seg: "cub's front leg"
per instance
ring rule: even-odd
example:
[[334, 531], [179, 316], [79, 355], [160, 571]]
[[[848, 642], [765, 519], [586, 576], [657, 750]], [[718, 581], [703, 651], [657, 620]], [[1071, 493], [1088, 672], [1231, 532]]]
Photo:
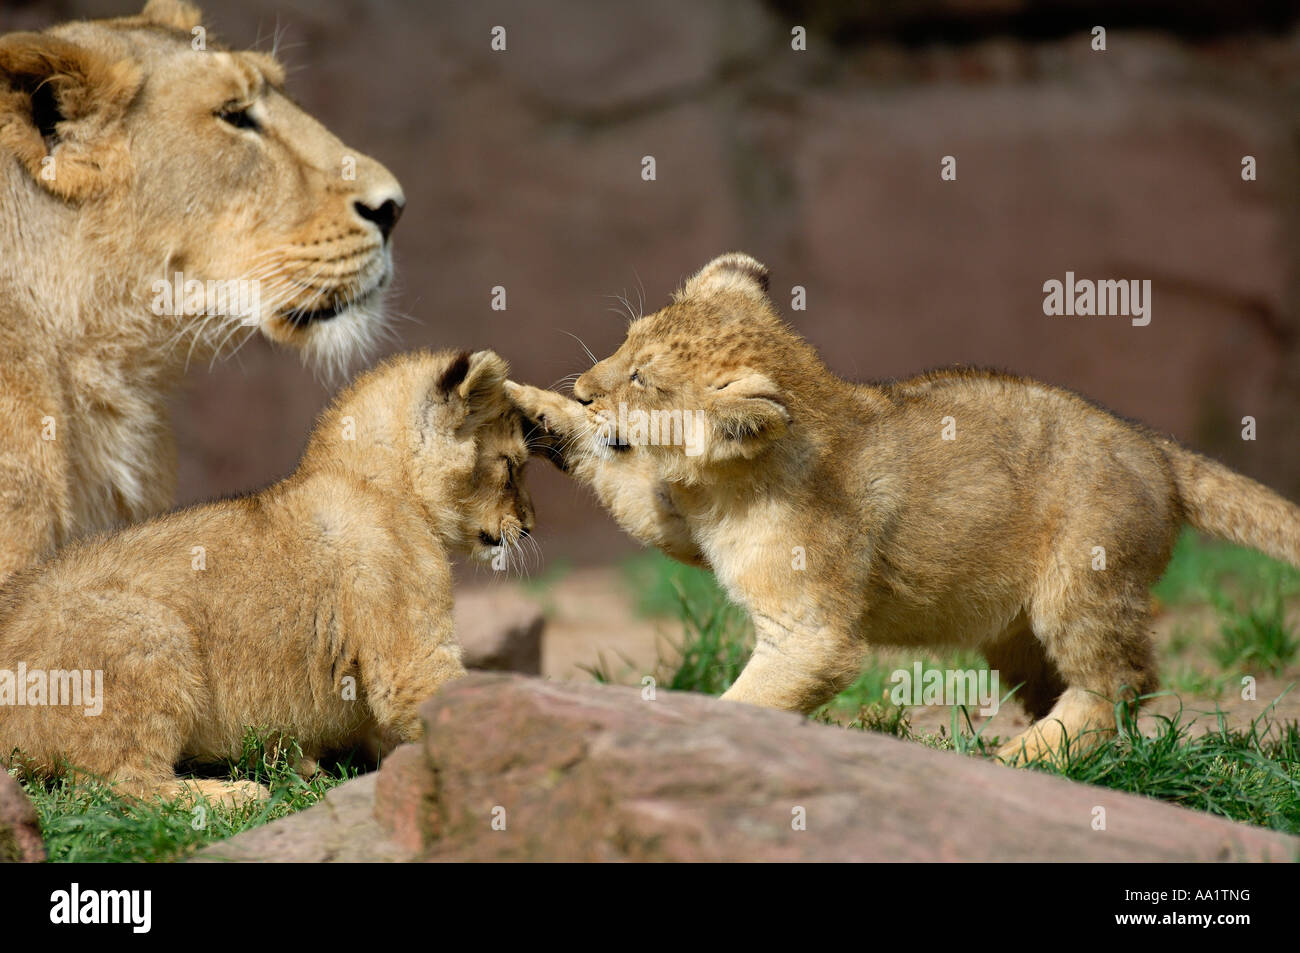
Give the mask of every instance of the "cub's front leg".
[[756, 612], [752, 614], [756, 637], [755, 649], [735, 683], [721, 696], [723, 700], [734, 701], [807, 714], [828, 701], [852, 682], [861, 668], [863, 645], [846, 630], [821, 620], [816, 611], [796, 611], [775, 616]]
[[351, 625], [362, 683], [380, 737], [392, 737], [404, 742], [417, 740], [424, 733], [417, 709], [447, 681], [465, 675], [460, 646], [454, 636], [451, 567], [444, 562], [437, 571], [420, 573], [421, 578], [405, 579], [392, 588], [392, 596], [381, 605], [372, 599], [350, 605], [342, 615]]
[[575, 467], [590, 463], [601, 451], [595, 445], [596, 423], [583, 404], [556, 392], [508, 381], [505, 385], [507, 396], [523, 415], [535, 425], [540, 432], [530, 443], [534, 450], [548, 457], [561, 469], [569, 472]]

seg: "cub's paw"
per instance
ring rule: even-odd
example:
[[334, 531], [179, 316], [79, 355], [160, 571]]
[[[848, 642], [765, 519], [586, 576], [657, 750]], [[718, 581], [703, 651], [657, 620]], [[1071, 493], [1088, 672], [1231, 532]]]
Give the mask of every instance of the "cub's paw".
[[583, 406], [576, 401], [556, 392], [506, 380], [505, 387], [507, 396], [523, 415], [544, 431], [551, 432], [568, 430], [576, 422], [582, 421], [584, 417]]
[[507, 396], [528, 422], [530, 426], [526, 428], [525, 437], [531, 454], [545, 457], [560, 469], [567, 472], [569, 468], [564, 451], [572, 445], [570, 433], [575, 424], [584, 421], [583, 406], [555, 392], [507, 381], [505, 385]]
[[200, 800], [206, 800], [209, 804], [233, 807], [240, 807], [247, 804], [267, 801], [271, 798], [270, 790], [264, 785], [247, 780], [235, 781], [226, 781], [206, 779], [191, 779], [177, 782], [162, 794], [165, 799], [188, 803], [196, 803]]

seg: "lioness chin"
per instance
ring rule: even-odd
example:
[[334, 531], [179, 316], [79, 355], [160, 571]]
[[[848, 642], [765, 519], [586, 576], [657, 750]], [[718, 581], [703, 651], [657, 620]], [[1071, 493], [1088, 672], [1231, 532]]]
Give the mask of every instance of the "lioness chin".
[[[1158, 686], [1149, 626], [1151, 585], [1163, 574], [1182, 523], [1300, 566], [1300, 509], [1268, 489], [1137, 424], [1125, 422], [1070, 392], [1026, 379], [976, 370], [936, 371], [893, 383], [853, 384], [833, 376], [810, 346], [779, 318], [767, 293], [767, 269], [749, 256], [731, 253], [708, 264], [662, 310], [633, 321], [619, 350], [577, 378], [573, 399], [528, 386], [508, 385], [520, 409], [553, 434], [547, 453], [576, 478], [589, 484], [625, 531], [678, 559], [711, 567], [730, 596], [750, 611], [756, 631], [756, 650], [724, 698], [806, 712], [828, 700], [857, 674], [870, 644], [959, 645], [980, 648], [1037, 722], [1001, 749], [1003, 757], [1058, 756], [1067, 737], [1076, 751], [1115, 731], [1114, 704], [1149, 693]], [[640, 425], [640, 434], [622, 432], [629, 419]]]
[[[247, 726], [294, 737], [307, 760], [378, 734], [404, 741], [419, 737], [418, 704], [463, 670], [453, 630], [450, 552], [491, 559], [529, 533], [534, 515], [522, 478], [528, 455], [520, 416], [504, 396], [505, 364], [494, 352], [403, 354], [362, 377], [322, 414], [295, 474], [254, 495], [182, 510], [101, 538], [73, 542], [49, 562], [17, 573], [0, 598], [0, 758], [43, 776], [63, 771], [113, 781], [129, 794], [174, 797], [191, 785], [209, 797], [239, 798], [248, 787], [216, 781], [179, 782], [173, 769], [180, 760], [219, 761], [238, 756]], [[102, 697], [50, 698], [63, 674], [102, 673]], [[48, 679], [50, 693], [33, 702], [29, 682], [35, 672]]]
[[197, 10], [176, 0], [151, 0], [140, 16], [63, 24], [41, 32], [0, 35], [0, 500], [0, 579], [81, 535], [140, 520], [172, 504], [175, 474], [167, 400], [188, 364], [229, 354], [256, 333], [292, 346], [321, 371], [337, 371], [369, 350], [383, 330], [382, 298], [392, 273], [389, 237], [405, 202], [399, 183], [380, 164], [343, 144], [287, 97], [282, 66], [265, 53], [226, 50], [200, 28]]

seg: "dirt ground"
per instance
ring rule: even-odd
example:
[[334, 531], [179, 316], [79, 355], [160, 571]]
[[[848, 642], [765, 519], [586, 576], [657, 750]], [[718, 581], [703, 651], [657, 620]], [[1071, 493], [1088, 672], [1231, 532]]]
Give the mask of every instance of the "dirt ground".
[[[618, 683], [637, 684], [642, 676], [674, 665], [682, 626], [673, 618], [647, 619], [637, 614], [626, 581], [617, 569], [595, 567], [574, 569], [539, 592], [535, 589], [528, 593], [542, 602], [548, 617], [542, 656], [542, 676], [563, 681], [588, 681], [594, 677], [585, 667], [600, 667]], [[1145, 732], [1154, 731], [1157, 715], [1173, 716], [1181, 705], [1187, 715], [1195, 717], [1195, 730], [1209, 731], [1217, 727], [1216, 708], [1223, 711], [1230, 727], [1243, 727], [1264, 712], [1292, 684], [1300, 682], [1300, 664], [1278, 677], [1262, 675], [1257, 679], [1254, 700], [1241, 699], [1241, 685], [1230, 681], [1218, 695], [1181, 691], [1147, 702], [1139, 723]], [[1153, 632], [1163, 669], [1189, 667], [1207, 672], [1219, 671], [1208, 652], [1208, 643], [1217, 630], [1217, 618], [1208, 606], [1193, 605], [1162, 609], [1155, 618]], [[918, 734], [951, 730], [951, 707], [911, 707], [907, 717]], [[1029, 722], [1013, 701], [996, 714], [984, 734], [1009, 737], [1023, 730]], [[1300, 689], [1299, 685], [1275, 704], [1272, 722], [1300, 721]], [[1170, 646], [1178, 636], [1187, 646], [1175, 656]], [[972, 711], [975, 726], [980, 728], [984, 720]], [[1175, 692], [1175, 687], [1162, 683], [1162, 691]]]

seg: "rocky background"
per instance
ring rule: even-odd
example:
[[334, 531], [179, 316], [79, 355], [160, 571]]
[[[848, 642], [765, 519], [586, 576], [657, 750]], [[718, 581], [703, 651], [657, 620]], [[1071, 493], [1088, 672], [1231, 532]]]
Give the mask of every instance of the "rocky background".
[[[692, 271], [719, 252], [743, 248], [771, 266], [776, 299], [839, 374], [865, 380], [956, 362], [999, 366], [1070, 387], [1177, 437], [1294, 496], [1300, 495], [1300, 27], [1295, 3], [1135, 2], [1072, 3], [1041, 0], [715, 0], [708, 2], [225, 0], [208, 4], [208, 24], [228, 43], [277, 49], [291, 69], [290, 90], [347, 142], [379, 158], [402, 179], [410, 204], [395, 237], [400, 285], [393, 301], [405, 345], [494, 347], [510, 359], [519, 378], [546, 385], [588, 366], [574, 334], [602, 357], [619, 343], [624, 325], [617, 294], [655, 308]], [[239, 363], [197, 373], [177, 406], [182, 502], [253, 488], [290, 470], [327, 392], [287, 354], [257, 343], [242, 350]], [[547, 555], [597, 562], [632, 547], [587, 495], [542, 465], [532, 475]], [[1085, 277], [1152, 280], [1152, 323], [1134, 328], [1125, 317], [1045, 317], [1042, 284], [1069, 271]], [[0, 7], [0, 30], [40, 27], [60, 20], [132, 12], [135, 0], [60, 0]], [[789, 312], [793, 285], [806, 288], [807, 310]], [[957, 157], [957, 181], [939, 179], [944, 155]], [[1106, 52], [1091, 49], [1092, 26], [1108, 27]], [[807, 51], [791, 50], [791, 28], [807, 27]], [[1242, 441], [1240, 419], [1257, 418], [1258, 440]], [[1244, 155], [1257, 158], [1258, 181], [1241, 180]], [[507, 288], [507, 311], [490, 309], [492, 287]], [[505, 26], [507, 51], [490, 50], [490, 31]], [[657, 180], [641, 180], [644, 155], [656, 157]]]

